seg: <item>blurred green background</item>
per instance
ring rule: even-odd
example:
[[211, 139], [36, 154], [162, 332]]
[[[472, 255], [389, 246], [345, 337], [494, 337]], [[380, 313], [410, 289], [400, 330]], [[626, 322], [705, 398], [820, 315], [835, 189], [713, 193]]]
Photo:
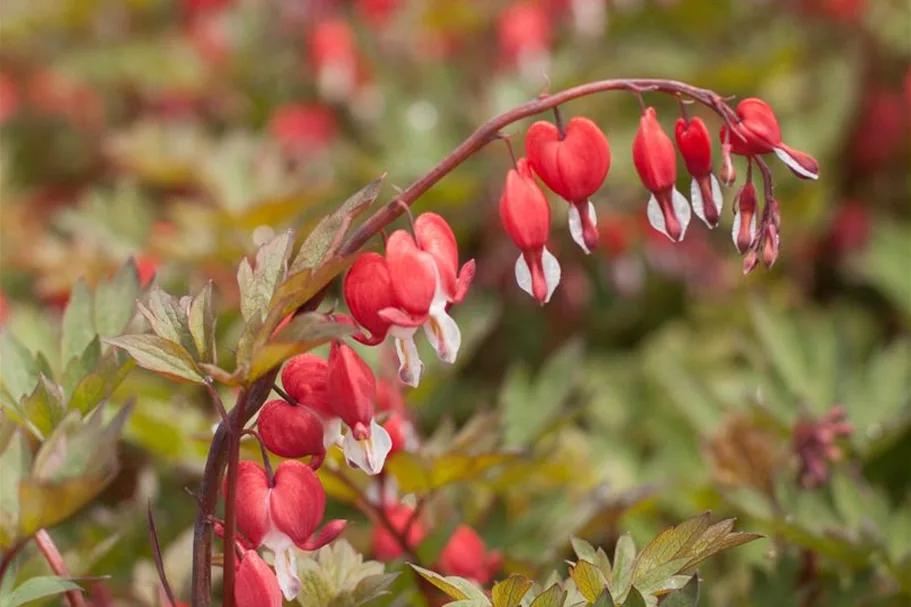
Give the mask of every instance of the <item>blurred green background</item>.
[[[911, 14], [907, 0], [547, 0], [519, 2], [472, 0], [121, 0], [5, 0], [0, 7], [0, 324], [33, 353], [55, 351], [60, 315], [79, 277], [96, 284], [134, 256], [143, 280], [154, 279], [174, 294], [194, 293], [213, 279], [222, 359], [229, 362], [241, 328], [235, 275], [238, 261], [280, 229], [293, 226], [302, 234], [350, 193], [387, 171], [383, 202], [424, 173], [488, 118], [546, 91], [614, 77], [668, 77], [737, 97], [760, 96], [775, 108], [786, 142], [819, 158], [822, 177], [814, 183], [795, 180], [778, 162], [773, 165], [782, 212], [782, 254], [776, 266], [744, 276], [730, 237], [730, 189], [719, 229], [694, 224], [679, 246], [650, 230], [643, 219], [647, 195], [634, 173], [630, 149], [640, 110], [635, 97], [618, 91], [568, 103], [563, 114], [591, 116], [608, 134], [614, 159], [606, 184], [596, 197], [603, 247], [586, 258], [567, 236], [565, 203], [554, 197], [551, 245], [563, 264], [563, 282], [544, 309], [517, 289], [511, 272], [516, 252], [499, 225], [496, 206], [510, 161], [504, 145], [493, 143], [418, 200], [414, 211], [435, 210], [453, 223], [464, 259], [475, 257], [479, 272], [467, 302], [454, 310], [466, 341], [456, 366], [428, 362], [425, 381], [405, 396], [431, 451], [458, 445], [467, 453], [520, 449], [523, 461], [434, 491], [431, 512], [468, 523], [505, 556], [504, 571], [540, 576], [565, 568], [571, 533], [609, 550], [626, 529], [642, 542], [667, 525], [706, 510], [741, 518], [738, 527], [768, 536], [703, 566], [706, 605], [806, 606], [907, 605], [911, 590], [911, 213], [909, 183], [911, 116]], [[120, 450], [122, 473], [100, 498], [61, 528], [59, 542], [73, 558], [75, 573], [105, 574], [119, 605], [156, 605], [144, 508], [153, 499], [175, 586], [184, 596], [193, 501], [183, 489], [199, 479], [214, 418], [202, 391], [134, 371], [112, 400], [137, 399]], [[369, 524], [329, 485], [332, 515], [353, 519], [345, 538], [370, 556]], [[854, 431], [828, 445], [827, 415], [838, 405]], [[646, 93], [668, 131], [678, 115], [674, 98]], [[388, 604], [417, 604], [412, 578], [398, 580]], [[519, 151], [527, 121], [506, 129]], [[715, 133], [719, 120], [698, 108]], [[689, 191], [681, 163], [680, 189]]]

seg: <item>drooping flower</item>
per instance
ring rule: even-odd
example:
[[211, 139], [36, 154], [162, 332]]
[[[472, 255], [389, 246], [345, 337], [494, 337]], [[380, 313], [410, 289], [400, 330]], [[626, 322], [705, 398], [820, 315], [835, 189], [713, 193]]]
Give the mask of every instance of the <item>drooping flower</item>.
[[267, 402], [261, 410], [257, 422], [259, 434], [264, 444], [269, 451], [281, 457], [294, 459], [311, 456], [310, 466], [315, 469], [320, 466], [325, 457], [327, 446], [324, 441], [324, 428], [320, 417], [304, 405], [293, 405], [282, 399], [274, 399]]
[[817, 179], [819, 172], [818, 162], [810, 155], [792, 148], [783, 143], [780, 126], [774, 113], [767, 103], [757, 98], [747, 98], [740, 102], [735, 111], [740, 120], [729, 133], [727, 125], [722, 126], [721, 135], [722, 142], [728, 137], [733, 153], [745, 156], [755, 156], [773, 153], [781, 159], [796, 176], [805, 179]]
[[329, 368], [327, 361], [316, 354], [306, 353], [292, 357], [286, 362], [281, 373], [282, 384], [288, 395], [317, 415], [322, 423], [324, 432], [323, 439], [325, 449], [328, 450], [332, 445], [341, 443], [341, 421], [330, 406], [327, 389], [327, 384]]
[[493, 578], [500, 566], [502, 558], [499, 552], [487, 550], [482, 538], [470, 527], [466, 525], [460, 525], [455, 531], [440, 555], [438, 567], [442, 574], [463, 577], [475, 581], [483, 586], [488, 584]]
[[735, 197], [734, 204], [734, 219], [732, 229], [732, 237], [736, 247], [741, 254], [746, 253], [755, 241], [758, 235], [757, 200], [755, 187], [751, 181], [743, 185]]
[[542, 305], [548, 302], [560, 281], [561, 269], [556, 257], [546, 248], [550, 227], [550, 208], [544, 195], [536, 183], [527, 159], [523, 158], [508, 173], [504, 190], [499, 203], [499, 214], [504, 228], [521, 252], [515, 264], [515, 272], [517, 283], [522, 289], [531, 295]]
[[647, 207], [647, 214], [650, 224], [657, 230], [673, 241], [679, 242], [683, 239], [691, 217], [690, 207], [684, 196], [675, 188], [676, 174], [676, 153], [673, 143], [664, 131], [657, 119], [655, 109], [649, 106], [643, 114], [633, 144], [633, 158], [635, 166], [642, 182], [651, 193]]
[[696, 215], [710, 228], [714, 228], [718, 223], [723, 201], [720, 185], [713, 173], [711, 137], [703, 120], [697, 117], [688, 120], [682, 117], [677, 120], [675, 127], [675, 138], [688, 171], [693, 178], [691, 184], [691, 204]]
[[252, 461], [239, 461], [237, 479], [237, 529], [256, 547], [264, 546], [275, 554], [275, 570], [281, 590], [287, 600], [293, 600], [301, 590], [296, 571], [296, 558], [292, 547], [296, 546], [302, 550], [315, 550], [331, 541], [341, 533], [346, 523], [343, 519], [330, 521], [316, 534], [325, 512], [325, 493], [316, 474], [307, 466], [295, 460], [286, 460], [277, 467], [271, 487], [265, 468]]
[[240, 557], [239, 562], [235, 565], [236, 569], [234, 592], [234, 599], [237, 607], [282, 607], [282, 592], [275, 574], [272, 570], [254, 550], [246, 550]]
[[362, 469], [369, 474], [374, 475], [379, 473], [391, 448], [391, 439], [388, 433], [374, 418], [374, 411], [376, 399], [376, 382], [371, 368], [351, 347], [336, 340], [331, 347], [329, 361], [328, 390], [329, 402], [334, 413], [349, 427], [342, 442], [342, 448], [348, 462]]
[[525, 144], [528, 161], [534, 171], [548, 187], [570, 203], [569, 226], [573, 240], [588, 254], [598, 245], [597, 217], [594, 206], [588, 199], [603, 185], [611, 164], [611, 153], [607, 138], [594, 122], [585, 117], [574, 117], [567, 124], [562, 134], [555, 125], [545, 121], [535, 122], [527, 131]]
[[[385, 506], [385, 516], [390, 525], [400, 534], [406, 534], [405, 540], [409, 549], [414, 549], [426, 538], [427, 532], [419, 517], [415, 518], [414, 509], [402, 504]], [[384, 562], [391, 561], [403, 555], [405, 551], [399, 540], [386, 526], [379, 524], [373, 528], [372, 544], [375, 558]]]

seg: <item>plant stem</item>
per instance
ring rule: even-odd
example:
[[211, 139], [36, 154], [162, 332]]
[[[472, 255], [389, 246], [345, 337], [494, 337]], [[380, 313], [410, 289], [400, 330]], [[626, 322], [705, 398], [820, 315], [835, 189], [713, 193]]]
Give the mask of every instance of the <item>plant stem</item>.
[[[44, 556], [50, 567], [55, 574], [60, 577], [71, 577], [71, 574], [59, 551], [47, 531], [41, 528], [34, 536], [35, 543]], [[73, 590], [65, 593], [68, 602], [71, 607], [86, 607], [81, 591]]]
[[[236, 507], [237, 471], [239, 460], [240, 444], [243, 427], [246, 421], [243, 414], [231, 415], [230, 421], [234, 426], [229, 426], [228, 439], [228, 453], [227, 472], [225, 492], [225, 527], [224, 544], [227, 548], [224, 552], [224, 563], [223, 570], [224, 574], [223, 603], [224, 607], [234, 607], [235, 559], [235, 553], [234, 548], [236, 532]], [[243, 406], [246, 401], [245, 392], [242, 392], [238, 397], [235, 407]]]
[[28, 538], [21, 539], [15, 544], [5, 553], [0, 561], [0, 582], [1, 582], [15, 558], [28, 541]]
[[[414, 182], [359, 226], [345, 241], [336, 254], [342, 256], [354, 253], [403, 213], [403, 209], [410, 205], [467, 159], [498, 138], [502, 129], [518, 121], [553, 109], [572, 100], [597, 93], [615, 90], [626, 90], [639, 94], [652, 91], [686, 96], [712, 109], [723, 119], [730, 129], [738, 120], [736, 114], [718, 93], [673, 80], [655, 79], [613, 79], [591, 82], [553, 94], [545, 94], [497, 116], [486, 122], [424, 175]], [[223, 421], [219, 424], [210, 446], [199, 494], [199, 504], [194, 534], [192, 600], [192, 607], [208, 607], [211, 603], [211, 554], [212, 536], [211, 521], [216, 508], [221, 475], [225, 465], [229, 443], [228, 425]], [[240, 427], [258, 411], [272, 390], [278, 371], [277, 367], [250, 385], [248, 390], [242, 393], [228, 417], [233, 428]], [[298, 313], [316, 309], [326, 293], [325, 288], [299, 309]], [[229, 529], [226, 520], [226, 534], [234, 529]]]

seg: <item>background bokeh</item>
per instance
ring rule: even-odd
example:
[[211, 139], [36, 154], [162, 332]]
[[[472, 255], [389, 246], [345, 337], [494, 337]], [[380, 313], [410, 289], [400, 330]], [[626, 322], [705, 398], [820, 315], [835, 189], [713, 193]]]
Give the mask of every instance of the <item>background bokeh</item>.
[[[768, 536], [705, 565], [705, 605], [906, 605], [911, 589], [911, 217], [909, 182], [911, 115], [911, 14], [906, 0], [530, 0], [515, 2], [476, 0], [5, 0], [0, 7], [0, 324], [32, 352], [56, 353], [59, 319], [77, 279], [97, 284], [134, 256], [143, 282], [154, 279], [173, 294], [194, 292], [214, 280], [219, 344], [227, 362], [241, 329], [235, 273], [239, 261], [281, 228], [296, 227], [301, 235], [347, 195], [386, 172], [382, 202], [423, 174], [485, 120], [543, 92], [612, 77], [670, 77], [736, 97], [761, 96], [777, 111], [786, 142], [819, 158], [819, 182], [796, 181], [779, 162], [773, 166], [782, 213], [782, 253], [776, 266], [744, 276], [730, 237], [730, 189], [721, 226], [713, 232], [696, 223], [678, 246], [646, 226], [644, 190], [635, 175], [630, 149], [640, 109], [634, 96], [618, 91], [568, 103], [563, 114], [590, 116], [607, 132], [614, 156], [610, 176], [596, 198], [603, 247], [586, 258], [567, 236], [565, 203], [555, 197], [551, 246], [563, 264], [563, 283], [544, 309], [514, 286], [514, 247], [499, 225], [496, 206], [510, 161], [505, 145], [492, 143], [416, 202], [415, 212], [434, 209], [453, 223], [464, 258], [475, 257], [479, 272], [467, 302], [454, 311], [466, 338], [457, 365], [428, 364], [425, 382], [405, 396], [431, 453], [455, 443], [472, 454], [513, 448], [524, 459], [496, 476], [469, 477], [435, 492], [429, 516], [467, 522], [505, 556], [504, 570], [540, 577], [565, 568], [571, 533], [609, 550], [626, 529], [641, 542], [673, 523], [703, 511], [739, 517], [739, 527]], [[199, 478], [214, 417], [203, 392], [136, 371], [111, 401], [137, 400], [119, 448], [123, 471], [99, 499], [60, 528], [60, 541], [79, 573], [111, 576], [108, 586], [122, 605], [156, 605], [144, 507], [153, 499], [175, 586], [184, 594], [194, 502], [184, 490]], [[353, 519], [345, 538], [370, 557], [370, 527], [336, 486], [330, 514]], [[826, 416], [838, 405], [854, 430], [829, 449]], [[679, 112], [674, 98], [646, 93], [668, 130]], [[418, 604], [413, 578], [397, 580], [388, 604]], [[526, 122], [506, 129], [520, 153]], [[716, 131], [718, 118], [694, 108]], [[19, 575], [42, 569], [36, 558]]]

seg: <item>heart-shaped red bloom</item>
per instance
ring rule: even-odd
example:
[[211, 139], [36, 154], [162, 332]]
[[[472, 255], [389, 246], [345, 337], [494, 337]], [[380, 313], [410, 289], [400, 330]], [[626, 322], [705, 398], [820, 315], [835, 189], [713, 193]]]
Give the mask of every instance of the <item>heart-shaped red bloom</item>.
[[661, 126], [657, 119], [655, 109], [649, 106], [641, 117], [640, 124], [633, 143], [633, 156], [634, 164], [643, 183], [648, 190], [654, 193], [670, 189], [674, 186], [676, 179], [676, 152], [673, 143]]
[[472, 281], [475, 270], [475, 260], [469, 260], [459, 269], [459, 258], [457, 241], [451, 227], [445, 219], [436, 213], [426, 212], [417, 217], [414, 224], [415, 238], [419, 247], [432, 256], [436, 264], [441, 287], [447, 299], [452, 303], [458, 303], [462, 301]]
[[689, 173], [693, 176], [698, 177], [706, 175], [712, 172], [712, 149], [711, 138], [704, 122], [701, 118], [695, 117], [688, 121], [680, 117], [675, 124], [675, 135], [676, 141]]
[[551, 190], [570, 202], [586, 201], [603, 185], [611, 164], [611, 154], [607, 138], [594, 122], [585, 117], [574, 117], [566, 125], [563, 137], [554, 124], [544, 121], [535, 122], [528, 130], [525, 141], [526, 155], [533, 170]]
[[317, 415], [303, 405], [293, 405], [281, 399], [274, 399], [267, 402], [261, 410], [257, 422], [260, 437], [269, 451], [285, 458], [300, 458], [312, 455], [311, 467], [318, 468], [325, 456], [323, 424]]
[[307, 406], [324, 418], [328, 418], [334, 416], [328, 402], [327, 390], [328, 364], [326, 360], [317, 355], [310, 353], [306, 353], [291, 358], [285, 363], [281, 374], [282, 384], [286, 392], [300, 404]]

